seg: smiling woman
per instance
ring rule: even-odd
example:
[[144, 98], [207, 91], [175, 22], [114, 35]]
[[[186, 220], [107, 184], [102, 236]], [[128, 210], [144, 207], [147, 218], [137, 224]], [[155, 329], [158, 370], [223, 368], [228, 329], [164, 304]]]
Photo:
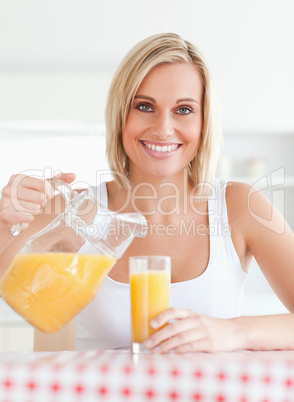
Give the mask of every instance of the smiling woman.
[[[145, 340], [145, 346], [155, 353], [161, 352], [226, 351], [241, 349], [294, 349], [294, 234], [273, 207], [261, 193], [246, 184], [233, 182], [223, 182], [214, 178], [221, 135], [221, 131], [212, 82], [205, 60], [194, 46], [177, 35], [166, 33], [147, 38], [134, 47], [124, 58], [115, 75], [110, 88], [106, 111], [107, 155], [114, 179], [92, 189], [98, 200], [114, 212], [141, 212], [148, 220], [148, 230], [145, 239], [136, 239], [116, 263], [102, 284], [96, 297], [77, 317], [77, 349], [121, 348], [130, 344], [130, 298], [128, 262], [130, 256], [147, 255], [166, 255], [172, 257], [170, 307], [151, 319], [149, 324], [156, 331]], [[41, 209], [44, 196], [50, 194], [49, 182], [29, 177], [22, 178], [18, 188], [13, 184], [18, 178], [18, 174], [3, 188], [0, 216], [1, 242], [11, 242], [10, 227], [16, 223], [26, 223], [27, 229], [0, 255], [0, 266], [3, 272], [21, 244], [45, 222], [45, 218], [53, 219], [55, 215], [43, 213]], [[254, 256], [271, 286], [291, 314], [240, 317], [245, 283], [249, 266]], [[59, 178], [69, 183], [74, 180], [74, 174], [62, 174]], [[14, 208], [20, 200], [25, 201], [23, 208]], [[32, 203], [38, 214], [33, 214]]]
[[[193, 184], [213, 181], [216, 166], [222, 138], [220, 119], [212, 77], [204, 58], [198, 50], [189, 42], [184, 40], [175, 34], [159, 34], [142, 41], [129, 51], [118, 68], [110, 87], [106, 110], [107, 142], [107, 152], [111, 170], [117, 172], [117, 183], [124, 188], [128, 185], [129, 159], [126, 154], [121, 135], [124, 130], [129, 114], [136, 108], [143, 113], [160, 114], [161, 120], [167, 112], [166, 105], [159, 105], [160, 97], [168, 93], [173, 96], [172, 100], [173, 104], [168, 105], [174, 116], [182, 117], [190, 115], [199, 119], [197, 130], [201, 127], [201, 135], [198, 146], [201, 152], [195, 153], [188, 166], [191, 179]], [[156, 69], [157, 80], [150, 89], [150, 93], [145, 92], [144, 85], [149, 85]], [[167, 135], [171, 127], [161, 127], [162, 135]], [[167, 144], [153, 144], [161, 147]], [[178, 138], [178, 146], [183, 144]], [[193, 118], [190, 116], [186, 124]], [[161, 121], [157, 117], [157, 125]], [[164, 76], [167, 71], [169, 76]], [[185, 124], [183, 119], [180, 124]]]

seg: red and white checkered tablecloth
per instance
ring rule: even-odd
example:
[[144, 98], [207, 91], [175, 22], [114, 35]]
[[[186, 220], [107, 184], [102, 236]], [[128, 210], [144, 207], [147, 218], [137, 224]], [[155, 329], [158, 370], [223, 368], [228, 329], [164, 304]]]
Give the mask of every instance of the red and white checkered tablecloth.
[[198, 401], [221, 402], [294, 402], [294, 351], [256, 352], [243, 351], [231, 353], [221, 353], [211, 354], [199, 353], [178, 355], [174, 354], [162, 355], [132, 355], [129, 351], [121, 350], [117, 351], [104, 351], [21, 353], [0, 353], [0, 402], [89, 402], [93, 401], [138, 402], [194, 402]]

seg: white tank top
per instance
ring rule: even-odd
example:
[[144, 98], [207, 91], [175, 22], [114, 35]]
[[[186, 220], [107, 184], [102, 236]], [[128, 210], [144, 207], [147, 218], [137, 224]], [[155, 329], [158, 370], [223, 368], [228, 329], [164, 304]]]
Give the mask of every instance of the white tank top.
[[[245, 282], [247, 275], [242, 269], [239, 258], [233, 245], [229, 230], [225, 197], [226, 182], [216, 181], [213, 194], [208, 201], [210, 240], [210, 256], [207, 268], [200, 276], [190, 280], [171, 284], [170, 305], [175, 307], [191, 309], [200, 313], [219, 318], [230, 318], [240, 315], [244, 291]], [[130, 300], [129, 285], [115, 281], [107, 276], [104, 280], [95, 298], [77, 317], [77, 333], [76, 350], [95, 349], [112, 349], [130, 346]], [[108, 206], [106, 182], [101, 185], [93, 189], [96, 197], [103, 205]]]

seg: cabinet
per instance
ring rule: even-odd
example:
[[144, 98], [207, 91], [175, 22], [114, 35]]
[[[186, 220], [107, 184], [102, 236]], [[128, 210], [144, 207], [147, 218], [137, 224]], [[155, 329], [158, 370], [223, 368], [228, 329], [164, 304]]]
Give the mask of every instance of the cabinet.
[[34, 331], [33, 327], [29, 325], [26, 321], [16, 314], [5, 302], [1, 297], [0, 299], [0, 352], [15, 351], [33, 351], [33, 341]]

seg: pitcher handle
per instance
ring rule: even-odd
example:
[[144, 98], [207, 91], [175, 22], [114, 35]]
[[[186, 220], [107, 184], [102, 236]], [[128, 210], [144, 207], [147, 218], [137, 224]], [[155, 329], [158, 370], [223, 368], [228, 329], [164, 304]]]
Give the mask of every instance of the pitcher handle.
[[[56, 194], [61, 194], [65, 200], [67, 204], [70, 204], [72, 199], [73, 193], [75, 193], [75, 191], [65, 182], [56, 178], [51, 179], [51, 184], [53, 184], [53, 188], [55, 189], [54, 197]], [[12, 236], [16, 237], [17, 236], [21, 233], [21, 223], [19, 223], [12, 226], [11, 231]]]

